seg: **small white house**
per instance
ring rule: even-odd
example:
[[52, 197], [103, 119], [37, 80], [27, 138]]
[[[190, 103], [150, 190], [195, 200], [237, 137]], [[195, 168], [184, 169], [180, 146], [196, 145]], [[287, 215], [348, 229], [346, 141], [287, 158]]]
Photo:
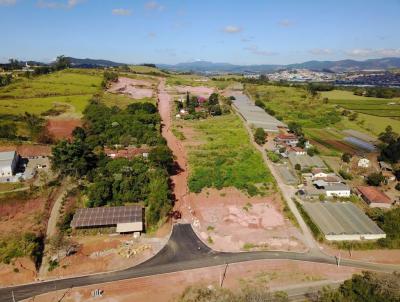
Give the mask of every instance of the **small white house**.
[[329, 197], [350, 197], [351, 193], [351, 191], [349, 187], [347, 185], [343, 184], [332, 184], [330, 185], [325, 187], [326, 196]]
[[366, 158], [361, 158], [358, 162], [358, 167], [363, 168], [368, 168], [370, 165], [370, 161]]

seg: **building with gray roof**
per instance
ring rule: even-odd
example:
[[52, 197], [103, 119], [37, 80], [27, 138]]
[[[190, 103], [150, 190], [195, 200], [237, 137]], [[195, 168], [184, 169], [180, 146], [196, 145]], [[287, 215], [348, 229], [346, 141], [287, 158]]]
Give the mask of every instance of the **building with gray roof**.
[[277, 119], [264, 111], [263, 109], [257, 106], [245, 94], [237, 92], [232, 95], [236, 98], [233, 101], [233, 105], [247, 122], [251, 125], [257, 128], [261, 128], [268, 132], [279, 132], [279, 128], [287, 128], [287, 125]]
[[0, 178], [5, 178], [12, 177], [15, 173], [17, 168], [18, 162], [19, 157], [16, 151], [9, 151], [5, 152], [0, 152]]
[[325, 236], [326, 239], [331, 241], [354, 240], [375, 240], [383, 238], [386, 238], [386, 234], [369, 218], [357, 207], [350, 202], [304, 202], [303, 206], [307, 213], [320, 230]]

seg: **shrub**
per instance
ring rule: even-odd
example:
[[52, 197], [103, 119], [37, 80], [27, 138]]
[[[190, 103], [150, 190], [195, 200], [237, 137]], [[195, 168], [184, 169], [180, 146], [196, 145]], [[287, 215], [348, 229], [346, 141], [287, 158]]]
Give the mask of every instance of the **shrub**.
[[267, 153], [268, 158], [274, 163], [276, 163], [280, 161], [280, 155], [276, 154], [275, 152], [269, 151]]
[[371, 173], [367, 178], [367, 184], [374, 186], [380, 186], [380, 185], [385, 179], [382, 173]]
[[341, 169], [342, 170], [338, 170], [340, 171], [338, 172], [341, 177], [346, 180], [352, 180], [353, 178], [351, 174]]

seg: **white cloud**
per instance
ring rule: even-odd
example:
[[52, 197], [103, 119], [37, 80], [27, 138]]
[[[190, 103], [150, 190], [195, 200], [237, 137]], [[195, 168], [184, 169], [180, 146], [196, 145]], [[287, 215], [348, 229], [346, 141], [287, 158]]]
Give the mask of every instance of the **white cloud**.
[[41, 8], [58, 9], [71, 9], [77, 5], [85, 1], [86, 0], [68, 0], [67, 2], [53, 1], [40, 0], [37, 2], [37, 6]]
[[278, 53], [271, 51], [259, 49], [257, 46], [248, 46], [250, 47], [245, 47], [244, 49], [255, 55], [260, 56], [270, 56], [277, 55]]
[[396, 49], [381, 49], [361, 48], [355, 48], [357, 49], [352, 49], [344, 52], [346, 53], [346, 54], [353, 57], [395, 57], [400, 56], [400, 48]]
[[164, 6], [160, 5], [158, 2], [154, 1], [150, 1], [145, 4], [145, 8], [149, 10], [157, 10], [161, 11], [164, 10]]
[[284, 20], [280, 20], [278, 23], [279, 26], [282, 27], [286, 27], [284, 28], [290, 27], [294, 25], [294, 22], [288, 19], [282, 19]]
[[0, 0], [0, 5], [3, 6], [10, 6], [15, 5], [17, 1], [15, 0]]
[[112, 13], [113, 15], [124, 16], [128, 16], [132, 14], [132, 11], [130, 9], [116, 8], [117, 9], [112, 9]]
[[237, 26], [229, 25], [227, 26], [222, 30], [226, 33], [238, 33], [242, 31], [242, 28], [241, 28]]
[[328, 55], [333, 53], [334, 52], [330, 49], [326, 48], [320, 49], [322, 48], [317, 48], [309, 50], [309, 54], [310, 53], [314, 55]]

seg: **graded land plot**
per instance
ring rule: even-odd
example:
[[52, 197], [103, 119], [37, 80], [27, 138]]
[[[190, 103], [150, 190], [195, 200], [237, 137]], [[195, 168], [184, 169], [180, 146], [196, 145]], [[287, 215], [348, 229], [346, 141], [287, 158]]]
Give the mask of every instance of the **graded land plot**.
[[72, 255], [63, 258], [59, 261], [59, 265], [51, 271], [45, 271], [40, 277], [43, 279], [52, 279], [56, 277], [66, 277], [110, 271], [125, 269], [136, 265], [152, 257], [159, 252], [168, 240], [168, 236], [156, 238], [143, 235], [138, 239], [133, 239], [131, 235], [101, 234], [95, 231], [84, 234], [73, 234], [69, 239], [79, 246], [77, 252]]
[[112, 84], [108, 91], [108, 92], [112, 93], [121, 94], [125, 95], [133, 99], [139, 100], [145, 98], [154, 98], [154, 89], [152, 83], [145, 80], [141, 80], [124, 77], [120, 77], [117, 82]]
[[283, 214], [283, 203], [279, 194], [275, 193], [265, 196], [255, 196], [251, 197], [235, 188], [225, 188], [221, 190], [211, 189], [204, 190], [199, 194], [190, 193], [189, 197], [193, 212], [196, 218], [194, 220], [193, 225], [198, 235], [207, 245], [216, 250], [233, 252], [237, 251], [268, 250], [304, 251], [305, 247], [302, 242], [302, 236], [300, 232]]
[[[29, 302], [46, 302], [63, 300], [63, 302], [104, 301], [126, 302], [137, 301], [157, 302], [162, 301], [172, 301], [181, 295], [187, 286], [220, 286], [221, 273], [225, 271], [225, 266], [213, 266], [215, 267], [202, 268], [184, 271], [126, 280], [56, 291], [25, 300]], [[284, 290], [293, 286], [310, 285], [314, 282], [324, 282], [341, 281], [350, 277], [355, 273], [360, 273], [360, 270], [348, 267], [341, 267], [340, 270], [334, 265], [284, 260], [260, 260], [243, 263], [230, 264], [225, 273], [224, 287], [235, 291], [247, 285], [268, 287], [272, 290]], [[104, 296], [92, 298], [91, 293], [98, 288], [104, 289]]]
[[249, 136], [243, 125], [242, 121], [235, 114], [229, 114], [218, 117], [209, 118], [205, 120], [189, 121], [183, 121], [183, 128], [189, 127], [195, 130], [194, 140], [200, 142], [197, 146], [188, 147], [190, 172], [189, 175], [189, 189], [193, 192], [199, 192], [204, 188], [215, 188], [220, 189], [224, 187], [235, 187], [241, 190], [245, 190], [250, 194], [254, 194], [275, 182], [270, 172], [264, 164], [261, 156], [251, 144]]

